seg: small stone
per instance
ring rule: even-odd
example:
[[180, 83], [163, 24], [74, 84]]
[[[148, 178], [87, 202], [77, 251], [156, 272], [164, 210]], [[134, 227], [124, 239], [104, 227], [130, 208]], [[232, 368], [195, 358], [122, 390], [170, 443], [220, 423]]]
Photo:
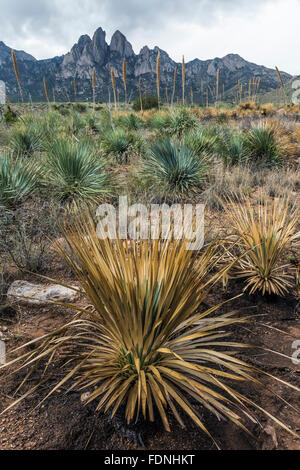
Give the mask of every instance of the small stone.
[[75, 300], [78, 294], [78, 293], [70, 289], [60, 285], [55, 285], [33, 284], [26, 281], [19, 281], [14, 282], [10, 287], [7, 294], [9, 301], [18, 302], [34, 305], [48, 305], [50, 301], [71, 302]]
[[85, 392], [87, 393], [83, 393], [80, 398], [81, 402], [82, 403], [86, 403], [88, 400], [90, 396], [90, 392]]

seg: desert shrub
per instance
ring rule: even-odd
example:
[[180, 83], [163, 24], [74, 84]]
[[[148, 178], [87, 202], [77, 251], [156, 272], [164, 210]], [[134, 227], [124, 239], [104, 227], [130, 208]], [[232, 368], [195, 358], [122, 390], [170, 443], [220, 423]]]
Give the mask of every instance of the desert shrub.
[[139, 152], [143, 146], [143, 142], [142, 138], [138, 136], [133, 133], [127, 132], [122, 129], [118, 129], [115, 131], [110, 131], [105, 133], [102, 138], [102, 148], [106, 154], [110, 154], [115, 157], [118, 163], [127, 163], [129, 159], [129, 155], [131, 150], [135, 149]]
[[57, 221], [54, 212], [45, 202], [39, 208], [31, 207], [30, 212], [23, 208], [8, 212], [0, 211], [0, 252], [2, 252], [2, 257], [19, 269], [37, 273], [45, 272], [49, 266], [50, 254], [49, 246], [51, 234], [57, 233], [56, 225]]
[[280, 261], [283, 253], [290, 243], [300, 237], [300, 232], [295, 232], [300, 219], [299, 211], [290, 211], [288, 200], [273, 200], [270, 204], [263, 200], [256, 209], [251, 206], [249, 198], [239, 204], [235, 204], [230, 201], [226, 209], [235, 232], [232, 239], [233, 245], [239, 249], [239, 254], [245, 254], [235, 265], [231, 274], [232, 276], [245, 279], [246, 285], [244, 290], [249, 290], [251, 294], [259, 290], [262, 294], [269, 294], [284, 295], [292, 287], [291, 280], [293, 276], [287, 272], [287, 263]]
[[117, 124], [129, 131], [137, 131], [143, 127], [143, 121], [136, 115], [132, 113], [130, 113], [130, 114], [122, 116], [119, 117]]
[[[158, 108], [159, 105], [158, 100], [156, 96], [152, 94], [145, 96], [142, 97], [142, 102], [143, 110], [155, 109]], [[141, 107], [140, 98], [137, 98], [134, 102], [132, 107], [134, 111], [141, 111]]]
[[160, 188], [160, 190], [179, 194], [190, 193], [200, 188], [207, 174], [208, 168], [207, 157], [203, 155], [201, 159], [192, 149], [184, 145], [179, 146], [179, 143], [172, 143], [170, 140], [154, 143], [148, 156], [143, 163], [142, 173], [151, 181], [153, 186]]
[[9, 124], [14, 124], [17, 120], [18, 122], [18, 117], [16, 113], [13, 111], [11, 109], [8, 105], [4, 113], [4, 120], [6, 124], [11, 125]]
[[188, 147], [192, 149], [196, 154], [200, 156], [204, 154], [212, 156], [216, 149], [217, 137], [210, 134], [204, 127], [200, 127], [187, 134], [184, 140], [184, 144]]
[[262, 124], [260, 127], [255, 127], [249, 130], [245, 137], [244, 142], [246, 148], [250, 156], [253, 163], [266, 165], [269, 166], [279, 166], [282, 154], [281, 149], [276, 139], [275, 131], [273, 127]]
[[195, 128], [196, 124], [196, 119], [190, 114], [186, 108], [182, 108], [177, 112], [173, 112], [171, 115], [171, 119], [167, 131], [170, 136], [175, 136], [181, 139], [186, 132], [191, 130], [191, 129]]
[[219, 135], [218, 141], [218, 153], [226, 164], [234, 165], [247, 162], [249, 158], [250, 153], [248, 147], [245, 143], [244, 137], [241, 133], [233, 131], [225, 130]]
[[10, 141], [10, 147], [14, 155], [22, 157], [31, 157], [34, 153], [39, 152], [42, 148], [41, 137], [30, 131], [26, 129], [17, 129], [12, 133]]
[[58, 140], [48, 146], [47, 176], [47, 180], [51, 185], [55, 195], [64, 202], [71, 202], [79, 199], [87, 202], [98, 201], [106, 195], [111, 193], [112, 186], [108, 175], [104, 169], [104, 163], [95, 153], [91, 146], [88, 142], [76, 143], [63, 140]]
[[85, 113], [87, 110], [88, 109], [86, 104], [77, 102], [78, 103], [73, 103], [73, 109], [78, 112], [81, 113]]
[[25, 161], [18, 157], [14, 159], [11, 155], [2, 155], [0, 158], [0, 205], [14, 205], [23, 201], [36, 191], [37, 187], [38, 179], [40, 172], [40, 165], [36, 163], [32, 163], [31, 161]]
[[[26, 352], [1, 368], [11, 367], [14, 363], [17, 370], [31, 366], [35, 371], [37, 363], [44, 359], [47, 368], [40, 371], [40, 381], [33, 383], [9, 408], [13, 406], [32, 393], [51, 376], [52, 387], [47, 397], [69, 383], [70, 389], [89, 390], [88, 402], [97, 401], [97, 409], [114, 416], [118, 410], [128, 424], [141, 418], [153, 422], [158, 414], [166, 430], [170, 431], [168, 412], [172, 413], [182, 427], [184, 423], [180, 410], [213, 439], [201, 414], [197, 409], [197, 404], [205, 408], [219, 419], [227, 419], [245, 430], [244, 417], [255, 423], [253, 408], [258, 410], [296, 436], [296, 434], [270, 413], [237, 389], [241, 382], [253, 383], [264, 388], [264, 383], [258, 375], [264, 373], [233, 354], [245, 348], [246, 344], [234, 342], [229, 338], [231, 326], [245, 323], [247, 319], [237, 315], [235, 311], [222, 314], [216, 312], [223, 304], [215, 305], [206, 310], [202, 308], [208, 294], [227, 270], [211, 274], [215, 266], [218, 252], [218, 245], [209, 245], [197, 258], [187, 249], [185, 242], [177, 240], [140, 240], [140, 242], [100, 240], [93, 223], [82, 219], [64, 231], [69, 248], [68, 252], [62, 252], [80, 282], [82, 291], [93, 308], [86, 309], [76, 305], [71, 306], [78, 314], [65, 325], [35, 340], [35, 349], [26, 350], [27, 345], [22, 346]], [[49, 364], [53, 365], [57, 355], [64, 364], [53, 387], [53, 369], [48, 373]]]

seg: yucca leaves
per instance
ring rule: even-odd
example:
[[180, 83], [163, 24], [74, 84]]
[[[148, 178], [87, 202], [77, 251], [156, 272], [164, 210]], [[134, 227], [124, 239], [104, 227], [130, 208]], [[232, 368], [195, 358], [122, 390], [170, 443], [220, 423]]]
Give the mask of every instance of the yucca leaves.
[[56, 196], [62, 200], [71, 202], [75, 200], [80, 200], [88, 202], [95, 202], [100, 201], [106, 195], [111, 194], [112, 186], [108, 176], [104, 169], [104, 164], [102, 160], [96, 156], [89, 143], [84, 142], [80, 143], [75, 143], [63, 140], [59, 140], [47, 147], [48, 152], [47, 171], [47, 178], [55, 192]]
[[[218, 244], [213, 244], [206, 248], [197, 259], [185, 247], [185, 242], [177, 240], [141, 240], [137, 242], [100, 240], [92, 221], [83, 217], [63, 230], [70, 249], [62, 253], [81, 284], [82, 291], [94, 308], [86, 310], [76, 305], [67, 305], [78, 312], [72, 321], [55, 331], [36, 340], [36, 347], [5, 366], [20, 363], [21, 369], [30, 365], [34, 368], [42, 359], [48, 365], [59, 350], [64, 356], [67, 369], [64, 378], [57, 383], [48, 396], [72, 379], [72, 383], [69, 389], [90, 390], [89, 401], [97, 400], [97, 408], [114, 415], [118, 410], [123, 412], [127, 422], [137, 421], [141, 415], [146, 420], [154, 421], [157, 409], [166, 430], [171, 430], [166, 410], [171, 409], [179, 424], [185, 426], [181, 412], [188, 416], [205, 432], [211, 436], [201, 418], [196, 404], [201, 405], [221, 419], [228, 419], [246, 430], [242, 417], [254, 419], [247, 406], [251, 401], [235, 389], [233, 384], [245, 381], [262, 384], [255, 376], [257, 371], [250, 365], [240, 360], [232, 351], [248, 346], [228, 340], [227, 326], [244, 322], [248, 319], [235, 316], [235, 312], [217, 315], [213, 314], [224, 304], [216, 305], [199, 314], [199, 308], [212, 288], [229, 268], [224, 268], [222, 272], [211, 274], [217, 260]], [[35, 385], [11, 406], [17, 403], [38, 387]], [[257, 405], [259, 409], [284, 426], [281, 422]]]
[[30, 162], [25, 162], [20, 157], [14, 158], [9, 155], [0, 156], [0, 204], [7, 205], [11, 205], [22, 202], [32, 194], [33, 194], [37, 187], [37, 183], [40, 171], [40, 167], [38, 164]]
[[251, 205], [248, 198], [240, 204], [235, 204], [230, 199], [227, 211], [235, 231], [234, 242], [239, 248], [241, 253], [246, 252], [245, 257], [241, 258], [234, 270], [235, 275], [246, 280], [246, 288], [252, 293], [258, 290], [263, 294], [273, 294], [282, 295], [288, 291], [292, 286], [291, 282], [292, 276], [288, 271], [288, 263], [282, 264], [282, 258], [284, 251], [291, 242], [296, 241], [300, 238], [300, 232], [296, 232], [300, 217], [299, 211], [290, 211], [288, 200], [274, 200], [270, 203], [265, 202], [260, 202], [255, 210]]
[[208, 170], [208, 160], [206, 155], [202, 155], [201, 158], [190, 148], [183, 144], [180, 147], [178, 143], [173, 143], [169, 140], [166, 140], [152, 145], [150, 154], [143, 164], [143, 168], [142, 172], [146, 175], [153, 181], [153, 185], [157, 185], [162, 190], [179, 194], [193, 192], [200, 187], [204, 180]]

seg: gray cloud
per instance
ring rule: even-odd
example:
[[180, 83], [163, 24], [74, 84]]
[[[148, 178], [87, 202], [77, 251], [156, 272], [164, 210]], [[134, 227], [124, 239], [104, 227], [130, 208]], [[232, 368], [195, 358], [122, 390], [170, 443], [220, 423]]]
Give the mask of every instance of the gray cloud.
[[[258, 34], [261, 30], [261, 25], [256, 27], [261, 9], [269, 5], [275, 7], [282, 4], [282, 8], [288, 3], [300, 3], [296, 0], [223, 0], [189, 0], [185, 2], [181, 0], [150, 0], [146, 2], [142, 0], [63, 0], [0, 0], [0, 11], [5, 20], [1, 22], [0, 40], [17, 49], [23, 49], [40, 59], [67, 52], [78, 39], [81, 34], [91, 34], [101, 25], [107, 32], [109, 38], [116, 29], [121, 30], [132, 43], [135, 51], [147, 43], [151, 46], [158, 45], [168, 51], [172, 57], [188, 52], [192, 58], [199, 54], [198, 49], [202, 54], [201, 58], [211, 58], [211, 54], [221, 56], [228, 52], [237, 52], [256, 62], [255, 47], [258, 53], [257, 61], [272, 60], [276, 63], [275, 49], [261, 39]], [[237, 21], [241, 18], [244, 22], [240, 29], [233, 24], [231, 29], [227, 24], [232, 16]], [[286, 64], [292, 63], [292, 59], [288, 60], [283, 51], [279, 60], [285, 59]], [[253, 56], [249, 57], [250, 41], [254, 50]], [[222, 37], [222, 27], [226, 33], [226, 37]], [[261, 49], [265, 46], [265, 60]], [[270, 59], [270, 51], [273, 51], [274, 58]], [[244, 44], [244, 49], [239, 49], [239, 44]], [[215, 36], [210, 36], [211, 31], [215, 31]], [[285, 52], [289, 46], [285, 43]], [[288, 33], [289, 24], [285, 26]], [[275, 29], [272, 34], [276, 37]], [[241, 42], [239, 35], [243, 35]], [[207, 38], [206, 43], [202, 38]], [[199, 47], [194, 46], [199, 42]]]

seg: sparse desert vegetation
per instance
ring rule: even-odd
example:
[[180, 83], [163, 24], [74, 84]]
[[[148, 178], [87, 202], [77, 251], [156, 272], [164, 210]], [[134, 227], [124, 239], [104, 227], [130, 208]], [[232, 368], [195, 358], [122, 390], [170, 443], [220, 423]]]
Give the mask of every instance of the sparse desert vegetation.
[[[169, 105], [151, 95], [120, 105], [114, 92], [114, 104], [93, 103], [17, 104], [3, 107], [0, 124], [0, 327], [6, 343], [8, 363], [1, 368], [0, 408], [1, 448], [42, 449], [137, 449], [209, 449], [213, 446], [230, 449], [299, 449], [299, 365], [292, 361], [293, 342], [299, 338], [300, 198], [300, 106], [261, 105], [253, 101], [230, 107], [223, 105], [207, 107]], [[160, 204], [205, 204], [205, 245], [200, 251], [187, 251], [183, 240], [99, 240], [95, 229], [97, 208], [100, 203], [117, 205], [119, 195], [127, 195], [129, 203]], [[72, 290], [76, 300], [32, 303], [29, 298], [12, 299], [8, 293], [13, 281], [47, 284], [55, 282]], [[126, 90], [126, 63], [123, 67], [123, 79]]]

